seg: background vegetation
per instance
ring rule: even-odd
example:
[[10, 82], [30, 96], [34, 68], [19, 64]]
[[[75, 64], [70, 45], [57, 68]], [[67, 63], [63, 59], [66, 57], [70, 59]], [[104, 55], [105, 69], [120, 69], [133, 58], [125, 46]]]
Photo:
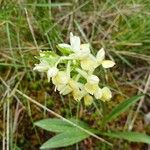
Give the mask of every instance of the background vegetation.
[[[138, 131], [144, 133], [150, 133], [149, 120], [145, 119], [150, 109], [149, 95], [150, 73], [150, 5], [149, 0], [60, 0], [0, 0], [0, 98], [0, 147], [3, 147], [2, 142], [7, 137], [6, 146], [10, 145], [11, 149], [32, 150], [38, 149], [41, 144], [53, 135], [46, 132], [34, 126], [33, 122], [43, 118], [53, 117], [50, 113], [40, 108], [35, 104], [31, 103], [31, 98], [42, 104], [42, 106], [49, 108], [66, 118], [76, 116], [88, 123], [92, 127], [98, 129], [106, 129], [122, 131], [127, 130]], [[112, 101], [106, 104], [98, 103], [87, 108], [81, 105], [79, 111], [76, 102], [72, 101], [72, 97], [64, 97], [54, 92], [54, 88], [51, 84], [47, 82], [46, 76], [33, 71], [34, 64], [38, 62], [34, 56], [38, 54], [39, 50], [51, 50], [56, 51], [56, 44], [63, 42], [69, 42], [69, 31], [80, 36], [83, 42], [90, 42], [92, 46], [92, 52], [95, 53], [103, 46], [107, 52], [107, 56], [115, 60], [116, 66], [107, 72], [102, 80], [103, 84], [107, 83], [111, 87], [114, 94]], [[143, 93], [146, 95], [128, 111], [104, 127], [101, 127], [101, 118], [100, 113], [106, 114], [111, 111], [114, 107], [125, 99], [139, 93]], [[138, 143], [130, 143], [126, 141], [107, 138], [105, 138], [114, 144], [114, 149], [147, 149], [149, 145]], [[89, 138], [78, 144], [79, 149], [113, 149], [108, 146], [93, 138]], [[73, 146], [65, 149], [75, 149], [77, 146]], [[101, 73], [97, 70], [97, 76]]]

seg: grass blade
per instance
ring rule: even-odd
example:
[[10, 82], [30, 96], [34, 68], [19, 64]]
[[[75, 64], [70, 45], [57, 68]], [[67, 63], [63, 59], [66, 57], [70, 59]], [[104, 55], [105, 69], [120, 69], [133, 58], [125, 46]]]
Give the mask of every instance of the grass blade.
[[126, 100], [121, 103], [116, 107], [113, 109], [111, 113], [104, 118], [104, 122], [108, 122], [112, 120], [118, 116], [122, 113], [124, 112], [132, 105], [140, 99], [142, 95], [139, 95], [132, 97], [127, 100]]

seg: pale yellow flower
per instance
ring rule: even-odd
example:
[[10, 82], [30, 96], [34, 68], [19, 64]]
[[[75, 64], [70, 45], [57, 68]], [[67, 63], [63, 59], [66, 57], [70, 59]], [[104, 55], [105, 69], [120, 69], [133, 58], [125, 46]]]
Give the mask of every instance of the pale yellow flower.
[[98, 65], [96, 59], [93, 55], [90, 54], [89, 56], [85, 58], [80, 61], [81, 67], [82, 69], [88, 71], [92, 72], [96, 69], [94, 68], [97, 68]]
[[110, 60], [105, 60], [105, 52], [103, 48], [99, 50], [96, 56], [96, 57], [91, 54], [90, 54], [86, 57], [80, 61], [81, 65], [81, 67], [83, 70], [90, 71], [91, 73], [100, 65], [101, 65], [105, 68], [109, 68], [114, 66], [115, 64], [116, 63]]
[[84, 96], [84, 104], [87, 106], [91, 105], [93, 101], [93, 97], [90, 95], [88, 94]]
[[56, 76], [52, 77], [52, 80], [53, 84], [57, 86], [62, 85], [66, 85], [69, 81], [70, 78], [68, 77], [67, 73], [63, 71], [59, 71]]
[[96, 56], [97, 62], [98, 64], [103, 66], [105, 68], [110, 68], [114, 66], [115, 64], [116, 63], [111, 60], [105, 60], [105, 52], [103, 48], [101, 48], [98, 52]]
[[109, 101], [112, 97], [112, 93], [108, 87], [104, 87], [103, 89], [102, 87], [102, 97], [100, 99], [105, 102], [105, 101]]
[[90, 75], [89, 77], [88, 75], [87, 82], [84, 87], [87, 92], [93, 95], [98, 89], [99, 88], [98, 84], [99, 82], [99, 78], [95, 75]]

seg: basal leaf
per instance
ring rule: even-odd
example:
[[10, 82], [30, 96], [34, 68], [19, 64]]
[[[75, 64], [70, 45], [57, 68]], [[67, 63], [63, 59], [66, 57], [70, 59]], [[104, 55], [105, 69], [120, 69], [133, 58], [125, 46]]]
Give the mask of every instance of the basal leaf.
[[103, 135], [110, 136], [108, 137], [123, 139], [133, 142], [140, 142], [150, 144], [150, 136], [147, 135], [147, 134], [135, 132], [109, 132], [107, 133], [103, 133]]
[[[76, 131], [76, 127], [60, 119], [54, 118], [50, 119], [45, 119], [35, 122], [34, 124], [39, 127], [48, 131], [59, 133], [60, 132], [64, 132], [66, 131], [75, 129]], [[96, 130], [92, 129], [85, 123], [83, 121], [77, 120], [73, 118], [69, 119], [68, 120], [77, 125], [83, 128], [91, 131], [92, 132], [96, 132]]]
[[86, 133], [76, 128], [77, 129], [72, 128], [72, 130], [61, 133], [55, 136], [44, 143], [41, 147], [41, 149], [57, 148], [69, 146], [79, 142], [83, 140], [88, 137], [90, 136]]
[[60, 119], [54, 119], [56, 118], [52, 119], [45, 119], [35, 122], [35, 125], [44, 129], [48, 131], [55, 132], [63, 132], [72, 128], [72, 126], [64, 121]]

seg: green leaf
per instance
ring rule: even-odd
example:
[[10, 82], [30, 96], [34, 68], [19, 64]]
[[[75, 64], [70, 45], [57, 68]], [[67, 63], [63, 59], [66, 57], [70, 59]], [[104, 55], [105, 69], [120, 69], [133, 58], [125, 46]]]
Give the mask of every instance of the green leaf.
[[109, 132], [107, 133], [102, 133], [102, 135], [104, 135], [114, 138], [124, 139], [132, 142], [140, 142], [150, 144], [150, 136], [147, 135], [143, 133], [133, 132]]
[[114, 108], [111, 113], [104, 118], [104, 122], [106, 122], [110, 121], [118, 116], [122, 113], [124, 112], [132, 105], [140, 99], [142, 95], [139, 95], [135, 96], [131, 98], [129, 98], [129, 99], [124, 101]]
[[81, 141], [90, 136], [86, 133], [76, 128], [77, 129], [72, 129], [71, 131], [67, 131], [59, 134], [50, 139], [43, 144], [40, 148], [41, 149], [57, 148], [69, 146]]
[[[55, 132], [57, 133], [64, 132], [66, 131], [75, 129], [76, 131], [76, 127], [75, 127], [72, 125], [60, 119], [52, 118], [54, 119], [45, 119], [35, 122], [34, 124], [39, 127], [48, 131]], [[90, 130], [92, 132], [96, 132], [96, 130], [92, 129], [85, 123], [79, 120], [77, 120], [73, 118], [69, 119], [67, 120], [69, 120], [75, 124], [80, 126], [85, 129]]]
[[41, 120], [34, 123], [35, 125], [44, 129], [48, 131], [57, 132], [62, 132], [72, 129], [72, 126], [64, 121], [59, 119], [43, 119], [45, 120]]

